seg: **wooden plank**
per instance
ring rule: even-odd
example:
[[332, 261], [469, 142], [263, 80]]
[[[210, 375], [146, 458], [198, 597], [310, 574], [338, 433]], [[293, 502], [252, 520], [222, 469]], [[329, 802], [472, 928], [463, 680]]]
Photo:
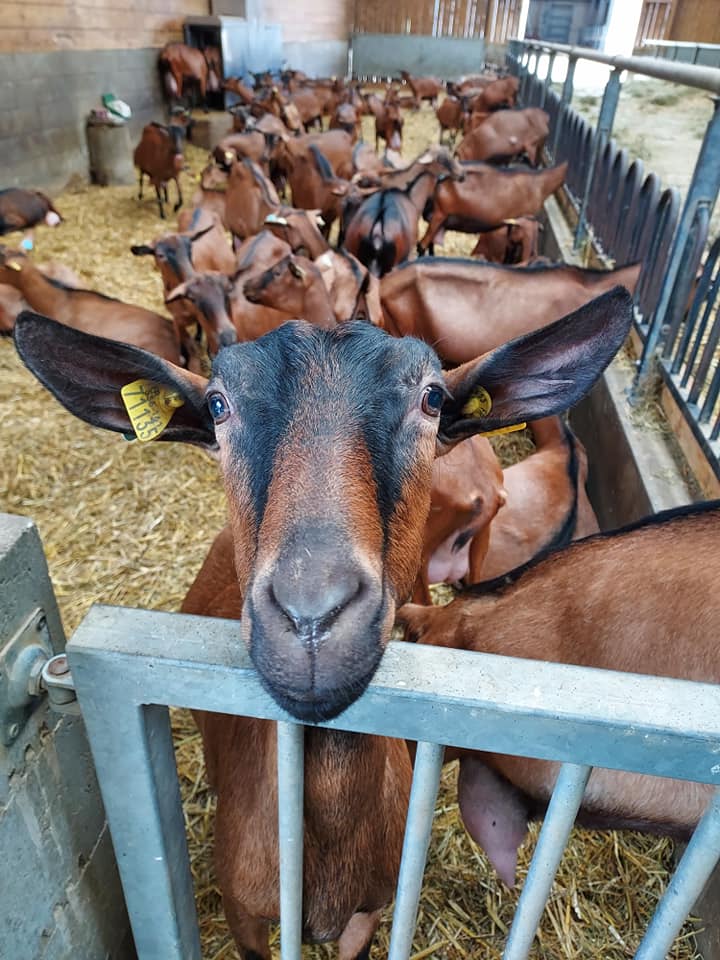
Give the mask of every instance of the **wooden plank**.
[[661, 393], [661, 404], [675, 438], [685, 457], [705, 497], [712, 499], [720, 497], [720, 484], [701, 447], [695, 438], [685, 418], [667, 387], [663, 385]]

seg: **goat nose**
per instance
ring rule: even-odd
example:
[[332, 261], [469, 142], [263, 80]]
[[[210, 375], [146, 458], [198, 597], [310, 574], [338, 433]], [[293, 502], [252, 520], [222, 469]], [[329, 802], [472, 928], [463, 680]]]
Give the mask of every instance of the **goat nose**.
[[351, 568], [341, 569], [335, 568], [331, 582], [326, 581], [321, 583], [305, 580], [296, 580], [278, 573], [273, 577], [270, 586], [271, 599], [280, 609], [293, 626], [300, 640], [316, 646], [322, 642], [324, 635], [343, 611], [362, 591], [362, 581], [357, 571]]
[[223, 330], [219, 336], [219, 341], [220, 347], [227, 347], [237, 342], [237, 332], [234, 330]]

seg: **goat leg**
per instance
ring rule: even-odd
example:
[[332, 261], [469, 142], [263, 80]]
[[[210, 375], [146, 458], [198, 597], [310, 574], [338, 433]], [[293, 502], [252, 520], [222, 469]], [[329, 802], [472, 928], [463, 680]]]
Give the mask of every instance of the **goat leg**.
[[271, 953], [268, 945], [269, 925], [267, 921], [252, 917], [240, 909], [230, 897], [223, 897], [223, 907], [230, 930], [238, 948], [241, 960], [271, 960]]
[[143, 191], [144, 173], [140, 170], [139, 177], [139, 187], [138, 200], [142, 200], [143, 196]]
[[155, 187], [156, 192], [156, 196], [159, 209], [160, 218], [165, 219], [161, 190], [160, 185]]
[[382, 910], [380, 909], [370, 913], [360, 912], [353, 914], [338, 940], [339, 960], [369, 960], [370, 951], [373, 938], [380, 921]]
[[177, 212], [183, 204], [183, 199], [179, 179], [180, 178], [176, 177], [174, 179], [176, 186], [178, 198], [176, 203], [174, 207], [174, 212]]

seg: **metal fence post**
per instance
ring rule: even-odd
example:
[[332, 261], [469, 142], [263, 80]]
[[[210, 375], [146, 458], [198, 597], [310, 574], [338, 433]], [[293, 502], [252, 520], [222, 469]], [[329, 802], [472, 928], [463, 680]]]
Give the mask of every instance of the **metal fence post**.
[[553, 69], [556, 55], [554, 50], [549, 53], [548, 66], [543, 86], [541, 91], [539, 104], [537, 105], [542, 109], [544, 106], [547, 92], [551, 86]]
[[418, 742], [415, 760], [413, 777], [392, 926], [388, 960], [407, 960], [411, 951], [427, 853], [430, 841], [433, 817], [438, 790], [445, 748], [443, 744]]
[[564, 107], [570, 105], [573, 96], [575, 67], [577, 63], [577, 57], [569, 54], [568, 59], [567, 70], [562, 90], [560, 103], [558, 107], [556, 123], [552, 141], [551, 150], [553, 161], [557, 160], [557, 149], [560, 138], [560, 133], [564, 120]]
[[616, 67], [612, 71], [605, 88], [597, 124], [595, 142], [591, 159], [586, 175], [578, 217], [574, 240], [574, 250], [578, 250], [584, 239], [586, 231], [586, 213], [597, 159], [605, 145], [612, 131], [613, 125], [621, 88], [621, 69]]
[[277, 722], [278, 808], [279, 843], [280, 855], [280, 898], [281, 960], [300, 960], [302, 944], [304, 805], [304, 727], [300, 724], [289, 722]]
[[189, 857], [167, 706], [133, 704], [121, 682], [115, 683], [109, 660], [82, 654], [70, 644], [68, 650], [72, 674], [81, 706], [109, 824], [139, 960], [200, 960], [201, 952]]
[[683, 256], [697, 209], [704, 204], [708, 209], [708, 215], [711, 215], [720, 186], [720, 100], [715, 96], [713, 114], [708, 124], [673, 243], [672, 251], [658, 298], [658, 303], [649, 328], [635, 383], [632, 390], [631, 399], [638, 398], [652, 370], [652, 363], [666, 323], [669, 319], [668, 312], [673, 300], [673, 295], [683, 269], [687, 269]]

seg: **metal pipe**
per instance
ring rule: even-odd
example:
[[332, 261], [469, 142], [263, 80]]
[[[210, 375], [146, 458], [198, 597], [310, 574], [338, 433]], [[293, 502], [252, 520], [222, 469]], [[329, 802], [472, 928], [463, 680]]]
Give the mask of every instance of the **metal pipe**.
[[518, 904], [502, 960], [526, 960], [549, 895], [556, 874], [585, 791], [592, 767], [567, 763], [561, 766]]
[[281, 960], [301, 960], [302, 934], [303, 848], [304, 760], [304, 728], [301, 724], [279, 721], [277, 725], [278, 815], [280, 858], [280, 912]]
[[547, 70], [543, 85], [540, 92], [540, 99], [538, 105], [541, 109], [544, 108], [547, 92], [550, 88], [552, 80], [552, 73], [556, 55], [553, 51], [549, 57]]
[[706, 205], [710, 216], [720, 187], [720, 100], [716, 99], [713, 115], [708, 124], [675, 236], [671, 253], [658, 298], [658, 303], [649, 329], [635, 382], [630, 395], [631, 402], [637, 401], [653, 368], [653, 362], [665, 323], [670, 319], [668, 314], [681, 270], [691, 269], [683, 261], [683, 255], [699, 205]]
[[635, 956], [635, 960], [664, 960], [684, 920], [702, 891], [720, 857], [720, 789], [716, 789], [710, 804], [698, 825], [652, 918]]
[[557, 163], [557, 150], [559, 143], [562, 128], [565, 122], [565, 107], [571, 103], [574, 87], [574, 79], [575, 69], [577, 62], [576, 58], [572, 57], [568, 59], [566, 75], [564, 81], [562, 90], [560, 103], [557, 111], [555, 128], [551, 148], [553, 162]]
[[679, 83], [720, 94], [720, 68], [702, 66], [672, 62], [657, 58], [637, 56], [610, 56], [593, 49], [561, 44], [532, 41], [522, 41], [526, 50], [533, 51], [552, 52], [605, 64], [613, 68], [672, 82]]
[[435, 806], [444, 753], [444, 745], [420, 741], [417, 745], [411, 791], [393, 919], [388, 960], [407, 960], [411, 951], [426, 859], [429, 845]]
[[608, 79], [604, 92], [597, 124], [595, 140], [592, 156], [586, 172], [574, 240], [574, 249], [578, 250], [584, 239], [586, 231], [586, 214], [597, 160], [611, 133], [618, 104], [621, 87], [620, 79], [622, 70], [614, 69]]

